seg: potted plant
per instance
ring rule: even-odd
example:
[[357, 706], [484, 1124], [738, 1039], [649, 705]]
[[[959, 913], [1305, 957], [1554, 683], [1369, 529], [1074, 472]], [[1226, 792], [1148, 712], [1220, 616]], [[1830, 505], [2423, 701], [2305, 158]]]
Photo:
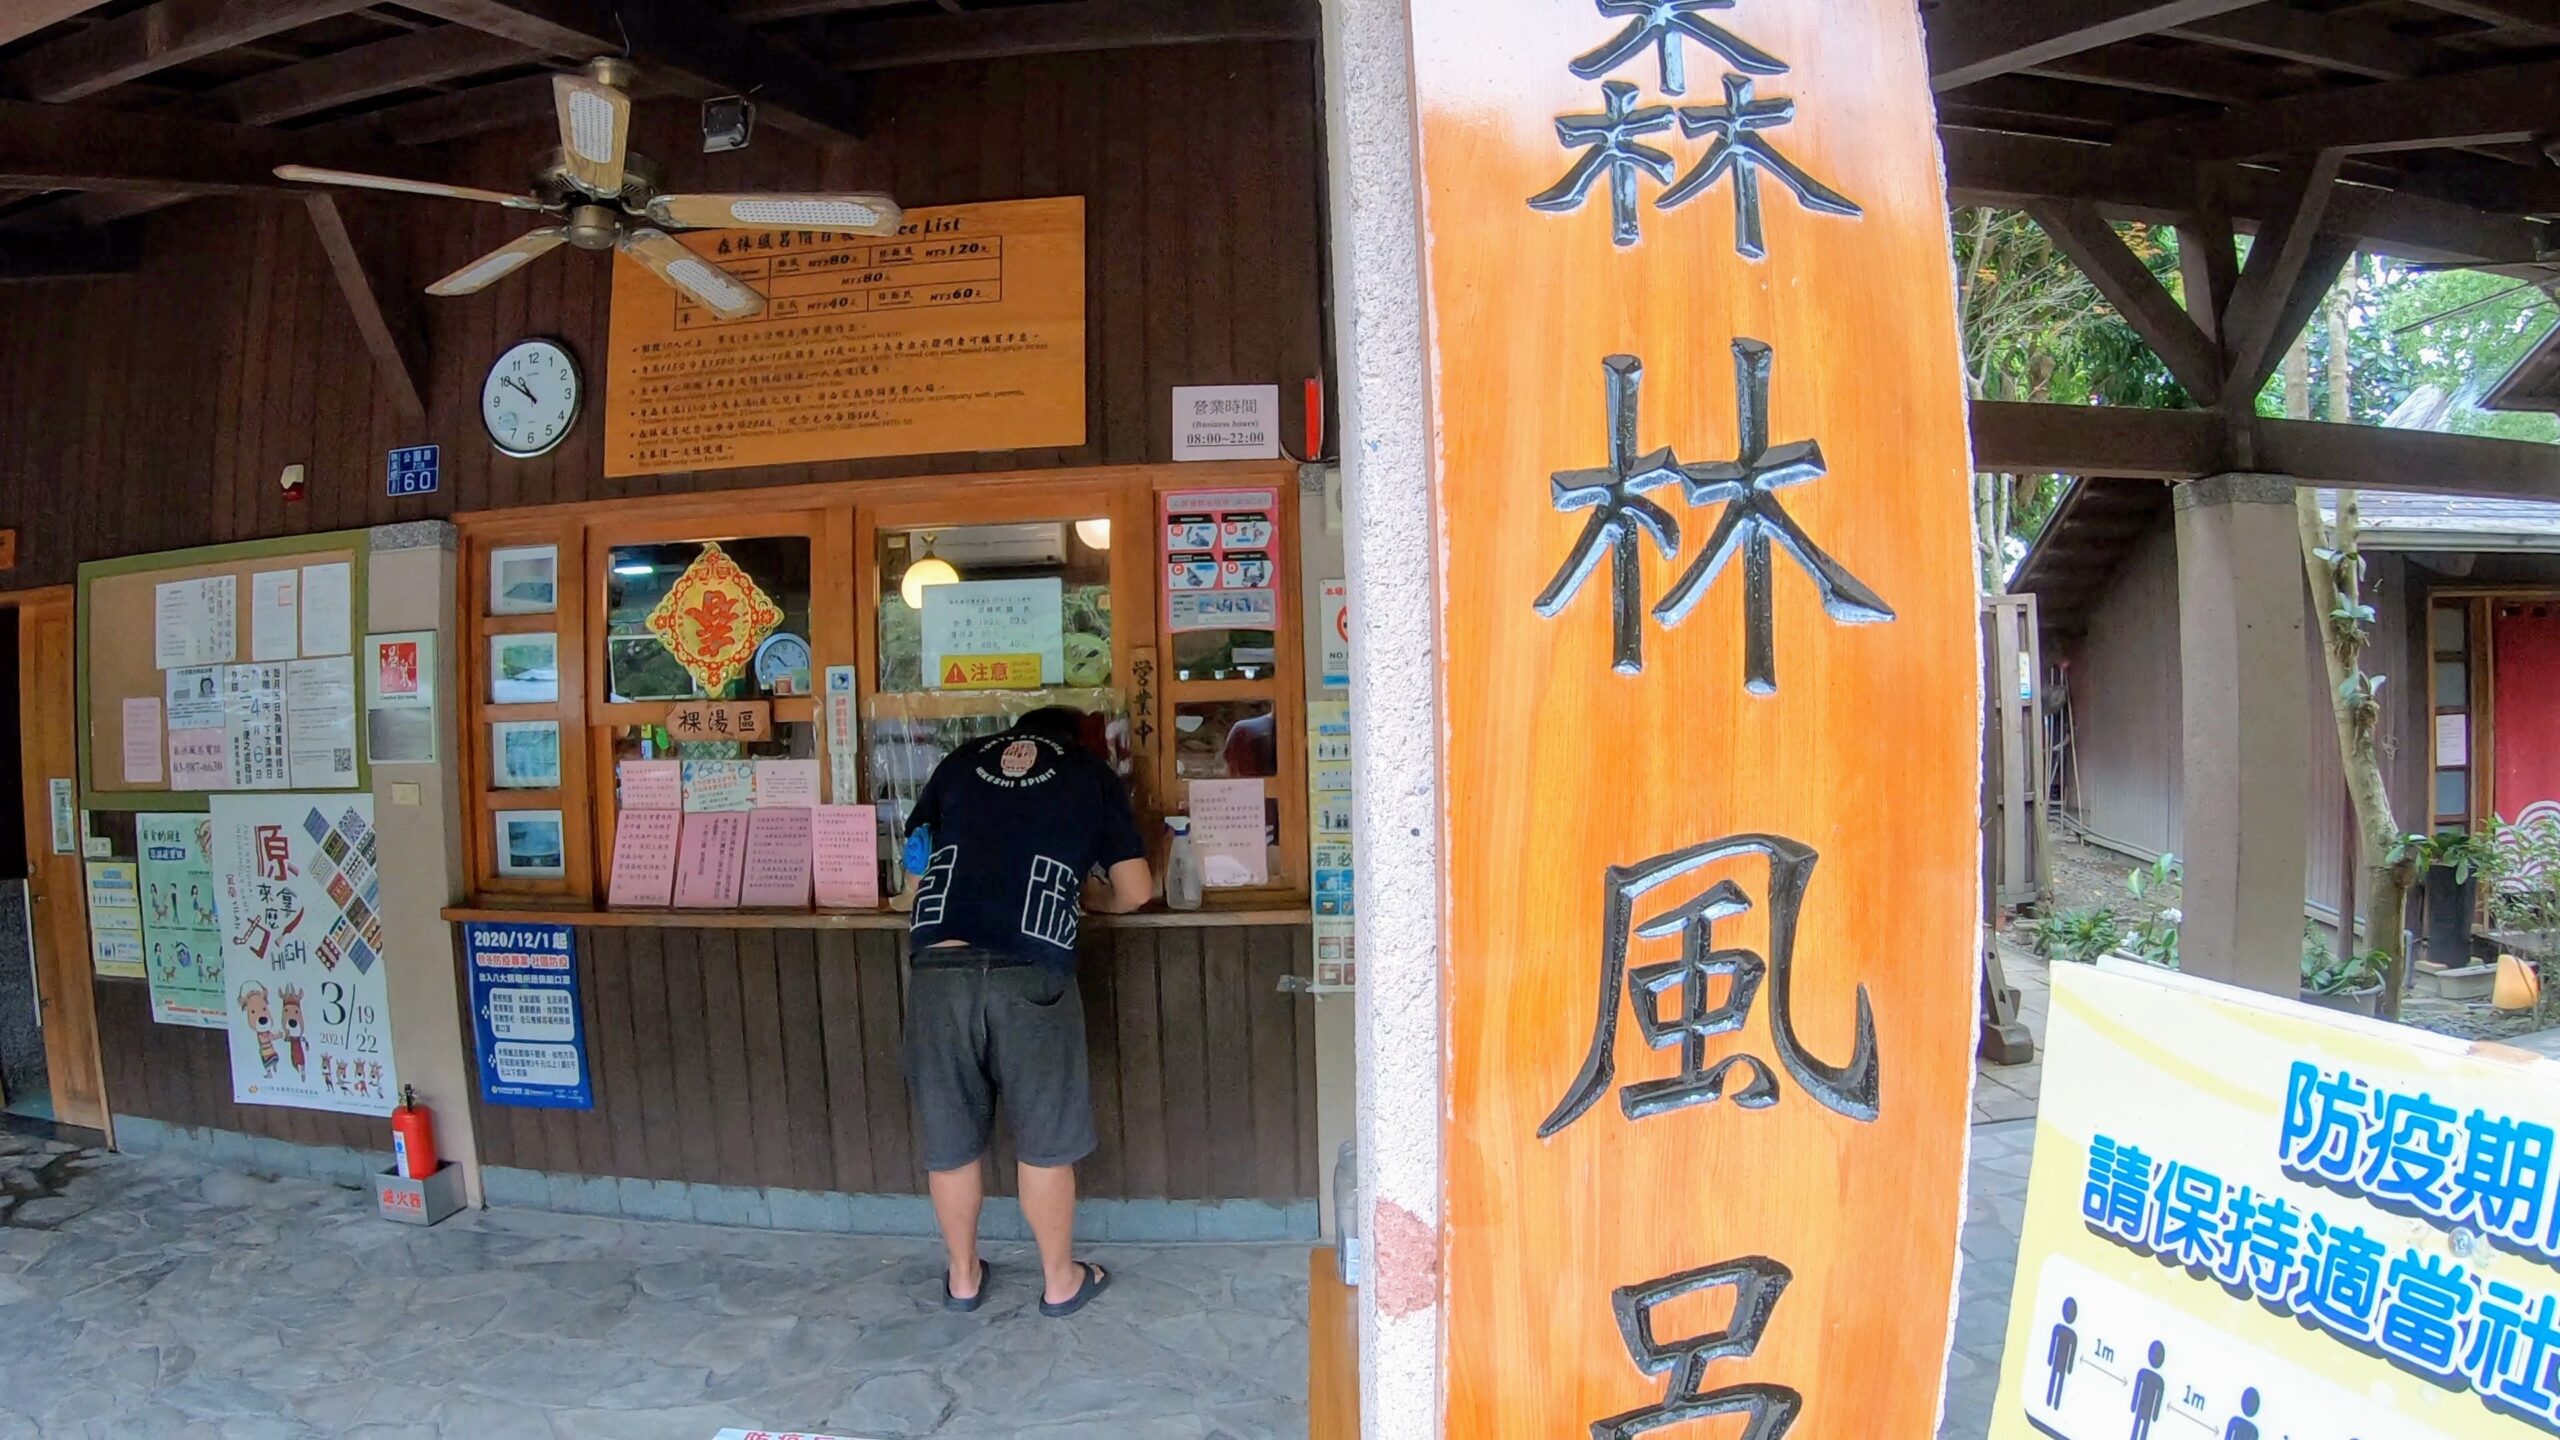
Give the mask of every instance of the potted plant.
[[[2560, 978], [2560, 910], [2560, 820], [2538, 819], [2519, 825], [2492, 818], [2488, 842], [2497, 862], [2488, 872], [2486, 911], [2500, 946], [2518, 952], [2534, 969], [2547, 996]], [[2536, 998], [2537, 1023], [2548, 1020], [2550, 1000]]]
[[2388, 959], [2379, 949], [2337, 956], [2307, 930], [2301, 961], [2300, 1000], [2333, 1011], [2377, 1017]]
[[2457, 968], [2470, 964], [2474, 914], [2479, 883], [2485, 877], [2494, 877], [2501, 855], [2492, 837], [2463, 831], [2445, 831], [2430, 837], [2406, 836], [2402, 845], [2415, 850], [2425, 868], [2423, 889], [2426, 920], [2426, 959], [2440, 967]]

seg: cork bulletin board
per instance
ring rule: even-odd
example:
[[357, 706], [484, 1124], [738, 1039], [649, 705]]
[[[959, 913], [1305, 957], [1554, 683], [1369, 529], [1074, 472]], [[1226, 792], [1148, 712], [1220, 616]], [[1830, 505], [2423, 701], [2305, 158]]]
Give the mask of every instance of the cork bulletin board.
[[[166, 711], [162, 711], [158, 781], [128, 781], [124, 767], [127, 700], [164, 700], [167, 679], [159, 664], [160, 593], [164, 585], [229, 576], [237, 602], [229, 655], [196, 657], [216, 668], [253, 661], [253, 588], [258, 574], [346, 564], [348, 675], [357, 688], [359, 723], [362, 676], [353, 669], [365, 626], [368, 541], [366, 531], [352, 530], [167, 552], [83, 564], [77, 576], [77, 695], [80, 742], [80, 804], [98, 810], [203, 810], [210, 795], [250, 786], [217, 785], [207, 789], [184, 789], [173, 786]], [[365, 789], [371, 782], [361, 740], [353, 746], [352, 777], [328, 786], [277, 784], [264, 789]]]

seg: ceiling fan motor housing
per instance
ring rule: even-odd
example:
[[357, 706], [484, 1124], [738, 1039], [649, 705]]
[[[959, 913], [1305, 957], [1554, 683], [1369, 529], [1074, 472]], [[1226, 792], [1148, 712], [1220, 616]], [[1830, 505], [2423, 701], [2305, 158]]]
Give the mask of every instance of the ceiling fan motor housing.
[[570, 244], [583, 250], [600, 251], [614, 249], [621, 218], [617, 211], [602, 204], [589, 203], [571, 206], [564, 221], [564, 236]]

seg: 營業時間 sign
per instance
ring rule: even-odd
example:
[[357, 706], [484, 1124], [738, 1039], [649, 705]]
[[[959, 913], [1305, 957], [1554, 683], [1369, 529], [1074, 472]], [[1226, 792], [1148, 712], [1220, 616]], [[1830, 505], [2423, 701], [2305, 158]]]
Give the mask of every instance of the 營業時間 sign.
[[725, 321], [624, 258], [616, 259], [609, 346], [606, 475], [623, 476], [881, 456], [1082, 445], [1086, 437], [1084, 200], [1067, 197], [913, 209], [895, 238], [803, 229], [705, 230], [681, 235], [682, 242], [765, 297], [763, 313]]

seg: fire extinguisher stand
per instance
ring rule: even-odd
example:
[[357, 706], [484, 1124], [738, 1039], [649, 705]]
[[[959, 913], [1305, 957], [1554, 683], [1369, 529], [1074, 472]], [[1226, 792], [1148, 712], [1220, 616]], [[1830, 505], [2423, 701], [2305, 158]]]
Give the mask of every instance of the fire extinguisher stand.
[[[395, 1165], [378, 1174], [375, 1187], [379, 1212], [386, 1219], [410, 1225], [432, 1226], [463, 1208], [464, 1195], [460, 1166], [436, 1157], [430, 1116], [418, 1103], [413, 1087], [403, 1087], [403, 1104], [393, 1112]], [[433, 1167], [420, 1176], [403, 1172], [415, 1168]]]

